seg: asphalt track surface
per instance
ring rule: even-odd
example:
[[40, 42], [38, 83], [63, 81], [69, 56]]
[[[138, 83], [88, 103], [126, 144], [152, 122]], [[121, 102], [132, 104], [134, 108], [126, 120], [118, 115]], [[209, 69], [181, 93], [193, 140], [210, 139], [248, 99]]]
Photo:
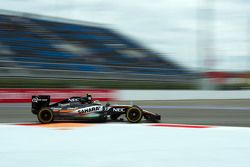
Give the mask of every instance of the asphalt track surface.
[[[172, 101], [137, 101], [133, 103], [143, 107], [144, 109], [160, 114], [162, 118], [161, 123], [178, 124], [184, 124], [207, 125], [229, 126], [250, 127], [250, 99], [248, 100], [194, 100]], [[23, 104], [20, 103], [16, 104], [11, 103], [9, 104], [0, 104], [0, 123], [10, 123], [37, 122], [37, 117], [30, 112], [31, 108], [29, 103]], [[119, 104], [129, 104], [132, 102], [119, 102]]]

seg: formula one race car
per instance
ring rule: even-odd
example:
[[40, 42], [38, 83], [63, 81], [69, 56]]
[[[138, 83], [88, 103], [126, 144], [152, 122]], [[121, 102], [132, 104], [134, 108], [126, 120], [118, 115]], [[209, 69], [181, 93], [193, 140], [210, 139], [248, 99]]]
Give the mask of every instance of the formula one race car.
[[152, 113], [148, 111], [142, 109], [138, 106], [134, 105], [110, 105], [108, 102], [106, 105], [102, 105], [99, 101], [92, 101], [92, 96], [87, 94], [87, 97], [71, 97], [50, 105], [50, 96], [46, 95], [32, 96], [32, 113], [37, 115], [38, 119], [41, 123], [50, 123], [56, 120], [74, 120], [85, 121], [104, 122], [109, 119], [113, 120], [117, 120], [121, 115], [125, 115], [127, 120], [132, 123], [138, 123], [144, 118], [149, 121], [156, 122], [161, 119], [160, 115]]

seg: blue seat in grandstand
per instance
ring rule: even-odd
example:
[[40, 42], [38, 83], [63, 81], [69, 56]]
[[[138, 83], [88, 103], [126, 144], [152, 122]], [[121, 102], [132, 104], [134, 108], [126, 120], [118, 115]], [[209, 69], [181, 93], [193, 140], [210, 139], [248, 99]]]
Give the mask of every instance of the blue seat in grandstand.
[[39, 69], [46, 69], [63, 70], [67, 70], [80, 71], [97, 72], [106, 72], [110, 71], [110, 69], [106, 67], [98, 65], [79, 64], [68, 64], [62, 63], [58, 64], [54, 63], [43, 63], [37, 62], [39, 63], [31, 62], [21, 61], [20, 60], [19, 65], [21, 65], [28, 68]]

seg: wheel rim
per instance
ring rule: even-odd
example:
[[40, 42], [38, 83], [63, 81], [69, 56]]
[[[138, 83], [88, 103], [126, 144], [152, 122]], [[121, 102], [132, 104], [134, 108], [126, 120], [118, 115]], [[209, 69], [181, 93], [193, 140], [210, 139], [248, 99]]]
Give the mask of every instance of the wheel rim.
[[138, 121], [140, 119], [141, 115], [140, 111], [137, 110], [137, 109], [133, 109], [129, 111], [128, 116], [131, 121]]
[[43, 110], [40, 114], [40, 117], [43, 122], [50, 122], [52, 119], [52, 115], [50, 111], [46, 110], [44, 112]]

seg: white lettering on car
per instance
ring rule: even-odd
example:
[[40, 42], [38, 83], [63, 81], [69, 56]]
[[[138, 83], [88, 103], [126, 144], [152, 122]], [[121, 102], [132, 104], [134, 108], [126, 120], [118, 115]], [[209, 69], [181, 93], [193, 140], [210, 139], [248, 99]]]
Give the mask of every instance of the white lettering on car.
[[101, 106], [91, 106], [93, 107], [88, 107], [75, 110], [75, 112], [79, 112], [77, 113], [81, 114], [93, 112], [103, 111], [101, 110]]
[[113, 112], [124, 112], [124, 109], [126, 108], [113, 108]]
[[45, 102], [49, 100], [47, 99], [41, 99], [37, 97], [34, 97], [32, 100], [33, 103], [38, 103], [40, 101]]
[[37, 98], [39, 97], [34, 97], [32, 100], [32, 102], [37, 103], [39, 99]]
[[79, 100], [75, 98], [70, 98], [69, 101], [72, 102], [78, 102]]

